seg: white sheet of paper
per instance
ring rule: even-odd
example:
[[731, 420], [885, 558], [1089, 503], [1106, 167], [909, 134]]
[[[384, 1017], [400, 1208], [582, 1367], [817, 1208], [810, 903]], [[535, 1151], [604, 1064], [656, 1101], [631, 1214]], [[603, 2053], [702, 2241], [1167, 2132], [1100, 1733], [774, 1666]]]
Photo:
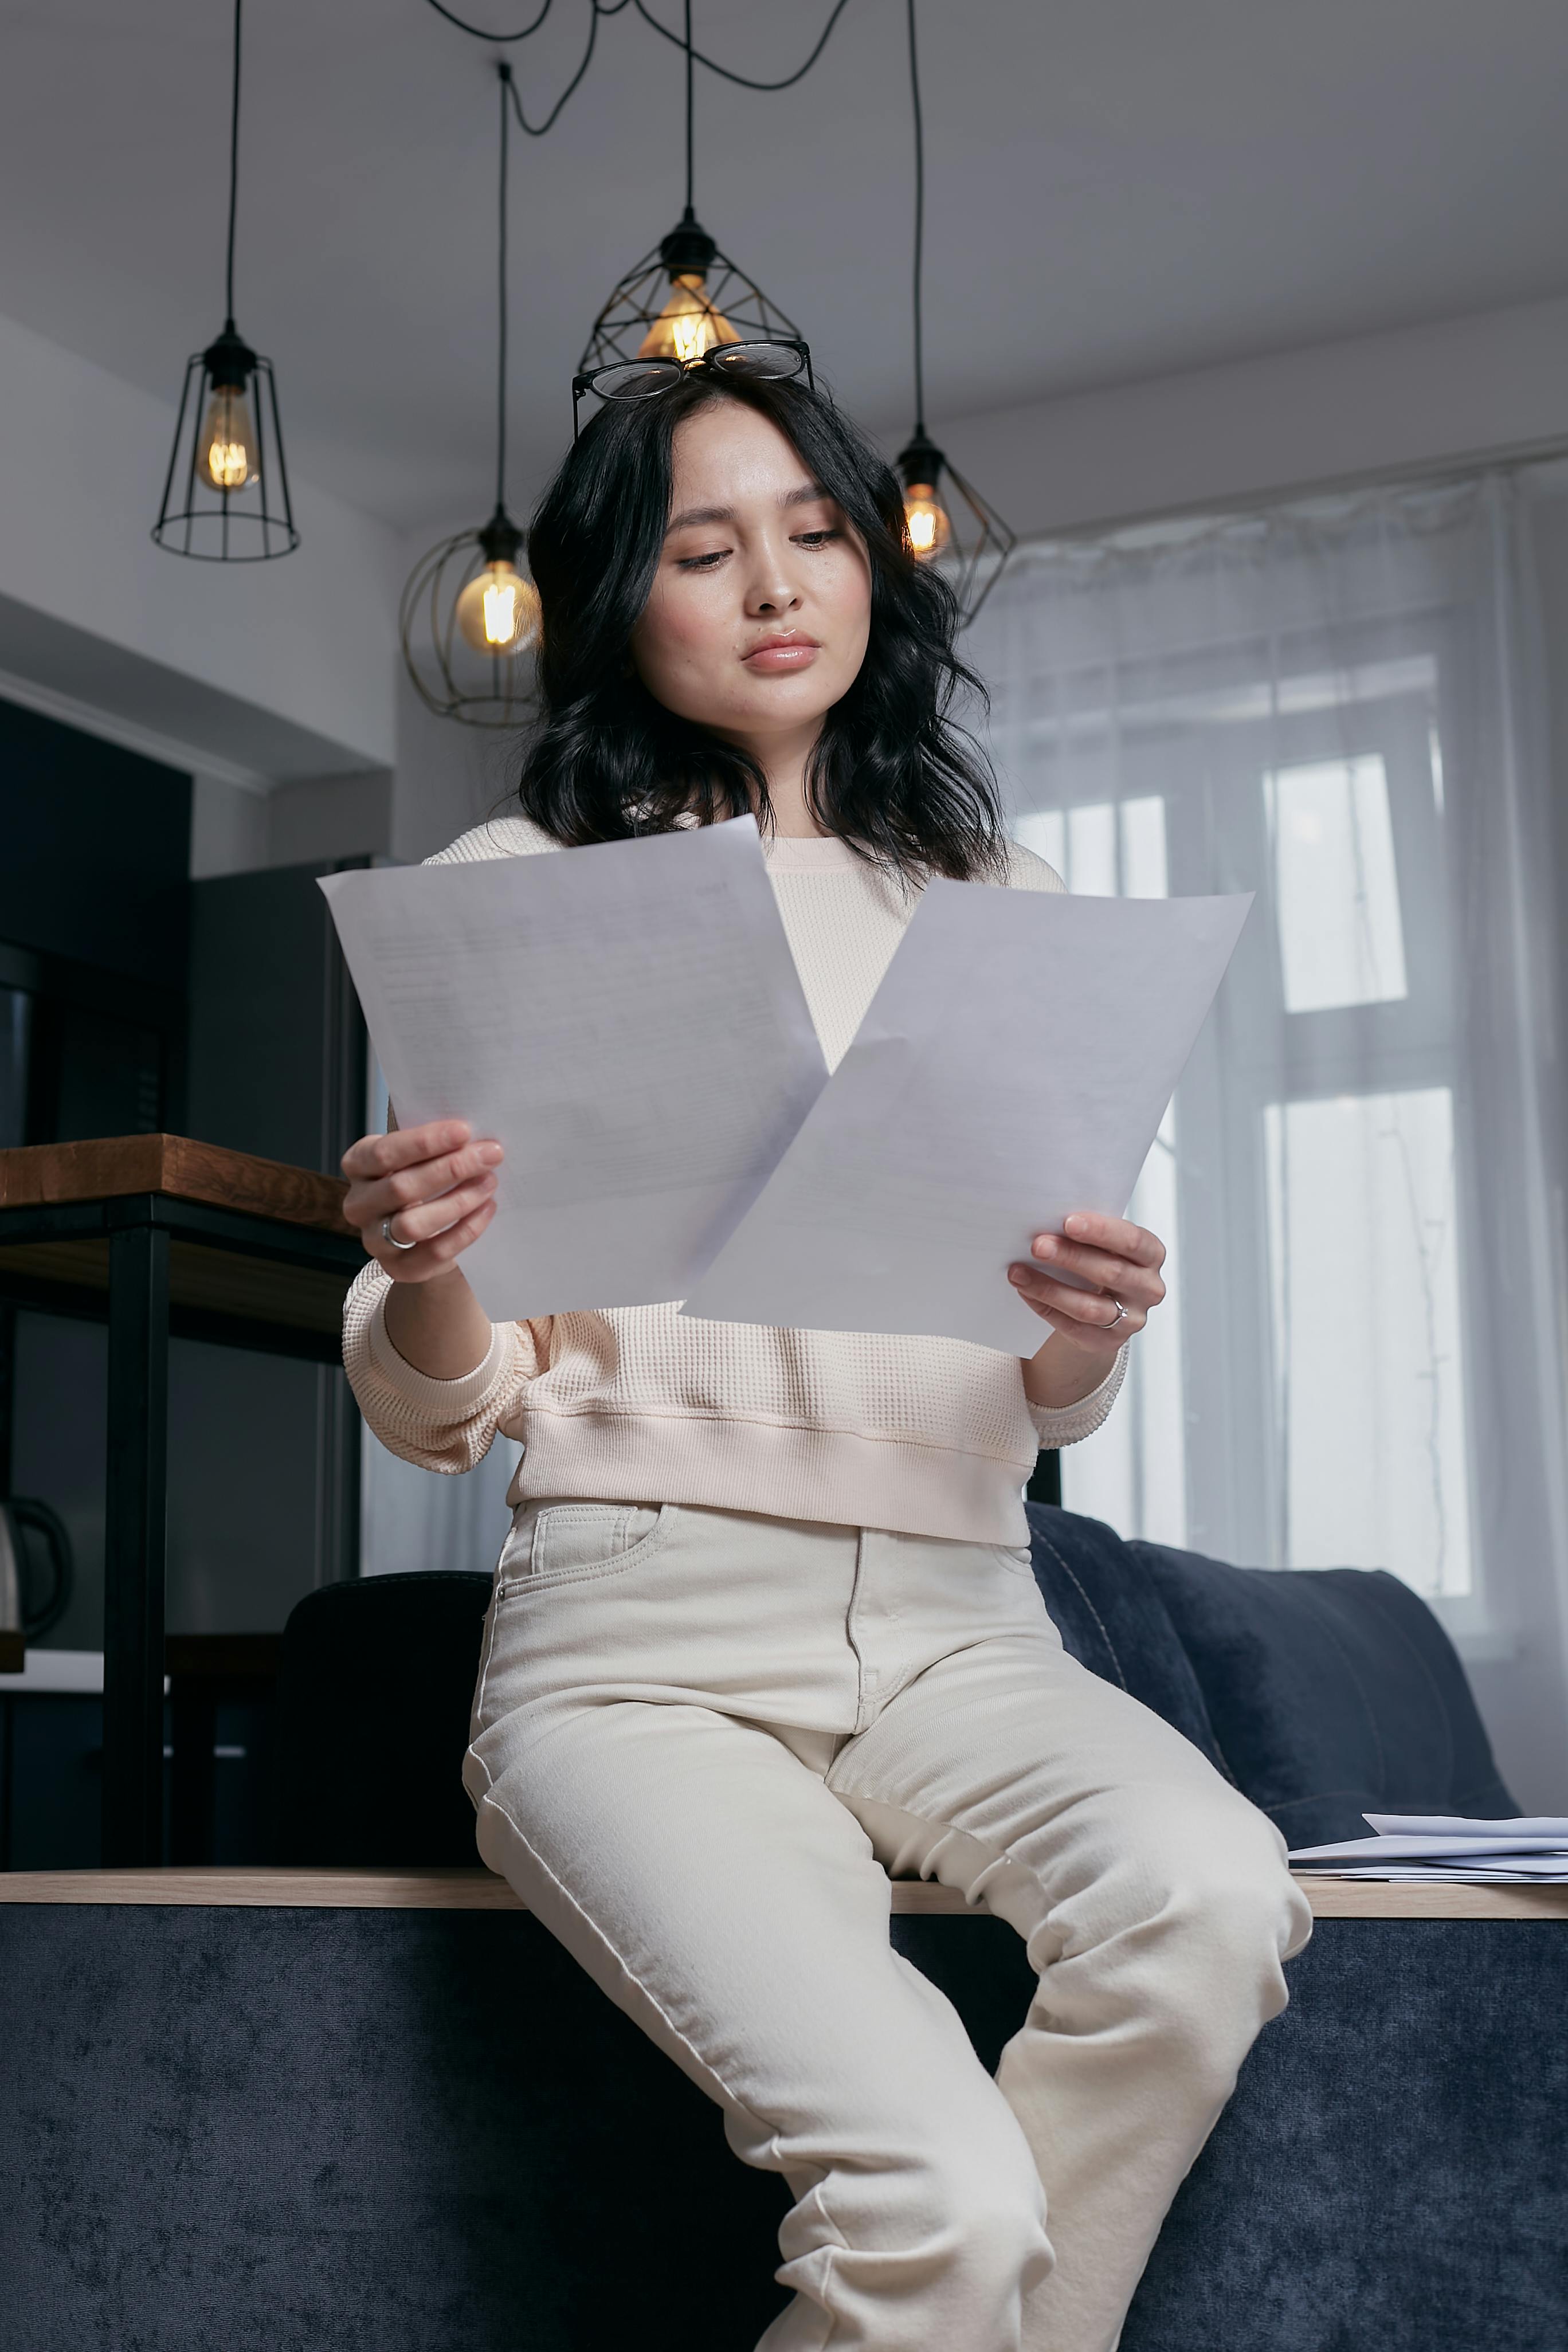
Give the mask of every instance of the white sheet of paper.
[[756, 1201], [685, 1299], [687, 1315], [810, 1328], [953, 1337], [1026, 1357], [1043, 1345], [1049, 1328], [1020, 1301], [1005, 1268], [1075, 1209], [1121, 1213], [1238, 937], [1251, 897], [1116, 901], [936, 880], [930, 883], [852, 1045]]
[[1503, 1834], [1478, 1836], [1398, 1836], [1391, 1834], [1364, 1839], [1342, 1841], [1290, 1851], [1290, 1861], [1394, 1862], [1494, 1861], [1502, 1856], [1568, 1855], [1568, 1842], [1561, 1837], [1510, 1836]]
[[751, 816], [698, 829], [471, 865], [352, 871], [321, 881], [401, 1125], [458, 1116], [505, 1145], [495, 1217], [462, 1265], [492, 1320], [679, 1300], [755, 1196], [827, 1076]]
[[1568, 1817], [1518, 1817], [1501, 1820], [1448, 1816], [1401, 1815], [1367, 1812], [1362, 1816], [1378, 1835], [1464, 1838], [1494, 1834], [1510, 1841], [1521, 1838], [1540, 1839], [1568, 1846]]
[[1558, 1867], [1543, 1870], [1519, 1868], [1447, 1867], [1440, 1864], [1342, 1867], [1315, 1864], [1294, 1864], [1290, 1866], [1308, 1874], [1329, 1876], [1347, 1880], [1394, 1883], [1498, 1885], [1502, 1884], [1548, 1885], [1568, 1884], [1568, 1862]]

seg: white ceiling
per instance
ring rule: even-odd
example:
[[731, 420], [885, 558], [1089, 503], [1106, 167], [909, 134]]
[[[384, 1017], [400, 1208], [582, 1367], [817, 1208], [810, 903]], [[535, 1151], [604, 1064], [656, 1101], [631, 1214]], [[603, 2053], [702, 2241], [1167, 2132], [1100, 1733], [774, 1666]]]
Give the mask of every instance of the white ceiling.
[[[1291, 345], [1532, 299], [1568, 288], [1568, 10], [1557, 0], [922, 0], [928, 159], [929, 421]], [[491, 55], [415, 0], [252, 0], [247, 14], [237, 307], [240, 329], [273, 359], [295, 468], [410, 530], [487, 510], [492, 462], [495, 101]], [[0, 310], [142, 386], [173, 396], [184, 362], [221, 323], [230, 9], [218, 0], [0, 0]], [[839, 396], [871, 423], [895, 432], [908, 419], [910, 143], [901, 0], [851, 0], [818, 68], [789, 93], [756, 96], [699, 75], [699, 215], [803, 327]], [[569, 429], [568, 379], [594, 313], [616, 277], [680, 210], [680, 58], [627, 7], [599, 26], [597, 57], [553, 133], [513, 143], [512, 502], [523, 504]], [[829, 0], [696, 0], [698, 43], [753, 74], [784, 71], [806, 52]], [[543, 32], [508, 51], [535, 116], [573, 70], [587, 28], [587, 0], [557, 0]], [[468, 16], [495, 28], [526, 20], [534, 0], [466, 0]], [[649, 0], [675, 26], [679, 0]]]

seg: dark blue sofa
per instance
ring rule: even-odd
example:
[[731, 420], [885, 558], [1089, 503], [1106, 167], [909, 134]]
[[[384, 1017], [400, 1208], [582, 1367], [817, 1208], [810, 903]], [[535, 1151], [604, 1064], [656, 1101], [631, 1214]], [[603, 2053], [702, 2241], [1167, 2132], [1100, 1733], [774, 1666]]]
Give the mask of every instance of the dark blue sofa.
[[[22, 2352], [747, 2352], [782, 2300], [771, 2275], [785, 2190], [730, 2158], [714, 2109], [586, 1981], [531, 1917], [510, 1911], [0, 1907], [0, 1952], [11, 2031], [0, 2039], [0, 2270]], [[1568, 2055], [1559, 2027], [1568, 1980], [1568, 1920], [1326, 1918], [1291, 1969], [1292, 2006], [1267, 2031], [1163, 2231], [1122, 2339], [1124, 2352], [1558, 2352], [1568, 2347]], [[1424, 1604], [1384, 1574], [1252, 1572], [1118, 1537], [1070, 1513], [1032, 1507], [1037, 1574], [1068, 1647], [1173, 1723], [1278, 1822], [1293, 1845], [1360, 1830], [1362, 1809], [1512, 1812], [1453, 1649]], [[300, 1604], [288, 1628], [280, 1699], [278, 1857], [298, 1864], [472, 1864], [471, 1813], [456, 1780], [488, 1579], [412, 1575], [322, 1590]], [[951, 1994], [988, 2065], [1021, 2016], [1032, 1988], [1016, 1938], [988, 1918], [897, 1916], [894, 1940]], [[682, 2208], [703, 2216], [697, 2247], [668, 2233], [664, 2182], [679, 2173]]]

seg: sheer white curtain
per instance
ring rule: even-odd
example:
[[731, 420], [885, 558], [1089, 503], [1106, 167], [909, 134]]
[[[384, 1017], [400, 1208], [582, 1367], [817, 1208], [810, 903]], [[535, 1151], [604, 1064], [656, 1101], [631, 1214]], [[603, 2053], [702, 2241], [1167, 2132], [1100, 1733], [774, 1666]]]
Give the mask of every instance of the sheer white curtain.
[[519, 1444], [499, 1438], [477, 1470], [458, 1475], [429, 1472], [391, 1454], [368, 1431], [363, 1432], [361, 1538], [362, 1573], [367, 1575], [429, 1570], [492, 1572], [510, 1522], [505, 1495], [521, 1456]]
[[1536, 503], [1562, 487], [1539, 472], [1380, 493], [1024, 551], [998, 584], [967, 646], [994, 694], [991, 740], [1021, 837], [1057, 865], [1073, 891], [1137, 895], [1256, 892], [1237, 958], [1141, 1181], [1133, 1213], [1168, 1241], [1172, 1297], [1134, 1351], [1126, 1400], [1093, 1441], [1063, 1455], [1064, 1500], [1135, 1533], [1263, 1566], [1386, 1566], [1430, 1601], [1458, 1638], [1521, 1800], [1568, 1811], [1568, 1504], [1563, 1477], [1563, 1286], [1556, 1157], [1564, 1128], [1544, 672], [1531, 542]]

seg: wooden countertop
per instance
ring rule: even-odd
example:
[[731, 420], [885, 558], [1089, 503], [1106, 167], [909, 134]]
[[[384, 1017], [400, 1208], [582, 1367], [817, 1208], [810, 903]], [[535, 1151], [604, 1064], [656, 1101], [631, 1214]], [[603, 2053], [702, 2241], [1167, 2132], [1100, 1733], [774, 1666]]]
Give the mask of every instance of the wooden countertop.
[[[525, 1907], [504, 1881], [481, 1868], [421, 1869], [307, 1869], [251, 1867], [0, 1873], [0, 1904], [173, 1905], [201, 1906], [521, 1910]], [[1340, 1880], [1302, 1874], [1300, 1880], [1317, 1917], [1548, 1920], [1568, 1921], [1568, 1886], [1425, 1885]], [[970, 1911], [960, 1894], [933, 1883], [894, 1881], [890, 1889], [894, 1914], [986, 1916]]]
[[0, 1209], [104, 1200], [152, 1192], [342, 1234], [352, 1233], [341, 1215], [346, 1185], [341, 1179], [174, 1135], [153, 1134], [26, 1147], [0, 1151]]

